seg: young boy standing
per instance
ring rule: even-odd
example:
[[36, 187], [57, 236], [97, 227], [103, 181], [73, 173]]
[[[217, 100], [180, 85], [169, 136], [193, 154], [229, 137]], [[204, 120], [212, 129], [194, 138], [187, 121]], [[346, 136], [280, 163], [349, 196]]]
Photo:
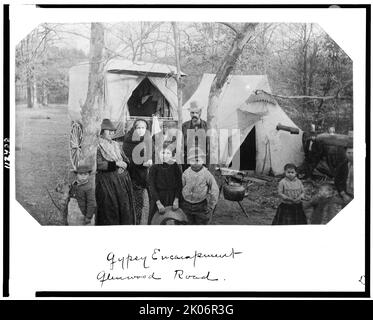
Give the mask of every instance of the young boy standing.
[[93, 216], [96, 212], [96, 207], [95, 190], [93, 185], [89, 181], [89, 177], [91, 172], [91, 168], [86, 165], [78, 165], [78, 166], [75, 172], [76, 174], [76, 180], [72, 183], [70, 191], [70, 195], [77, 200], [81, 212], [84, 216], [84, 224], [90, 224]]
[[182, 191], [183, 200], [181, 208], [187, 216], [190, 224], [195, 225], [203, 225], [207, 224], [211, 213], [218, 201], [219, 189], [214, 177], [203, 165], [205, 161], [202, 153], [188, 156], [188, 160], [190, 167], [183, 172], [182, 179], [183, 188]]

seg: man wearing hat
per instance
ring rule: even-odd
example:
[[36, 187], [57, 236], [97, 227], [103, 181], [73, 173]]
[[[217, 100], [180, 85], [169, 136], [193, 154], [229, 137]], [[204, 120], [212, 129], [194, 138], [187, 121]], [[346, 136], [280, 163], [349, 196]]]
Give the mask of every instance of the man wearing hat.
[[72, 183], [70, 191], [70, 196], [76, 199], [81, 212], [84, 216], [84, 224], [88, 224], [91, 223], [92, 218], [96, 211], [96, 207], [95, 190], [93, 184], [89, 182], [89, 177], [93, 169], [88, 165], [83, 163], [79, 163], [75, 171], [76, 176], [76, 180]]
[[[198, 147], [203, 148], [207, 155], [209, 154], [209, 140], [207, 136], [207, 122], [201, 119], [202, 108], [197, 101], [192, 101], [188, 109], [190, 113], [191, 120], [184, 122], [182, 126], [183, 139], [184, 143], [184, 163], [183, 168], [184, 170], [189, 166], [187, 156], [187, 150], [193, 147]], [[197, 136], [202, 137], [200, 142]], [[205, 145], [201, 145], [201, 143], [206, 143]], [[208, 164], [208, 156], [206, 161]], [[194, 141], [191, 140], [194, 136]]]

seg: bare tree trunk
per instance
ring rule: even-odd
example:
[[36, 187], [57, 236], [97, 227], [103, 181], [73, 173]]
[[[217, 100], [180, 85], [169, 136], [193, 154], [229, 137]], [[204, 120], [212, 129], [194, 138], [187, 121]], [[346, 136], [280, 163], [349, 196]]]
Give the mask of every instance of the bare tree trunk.
[[[104, 37], [104, 29], [102, 23], [92, 23], [91, 28], [89, 62], [88, 91], [84, 105], [81, 106], [81, 111], [83, 131], [82, 144], [81, 143], [82, 155], [79, 163], [85, 162], [84, 163], [91, 166], [94, 172], [96, 169], [96, 160], [98, 141], [98, 135], [100, 131], [101, 117], [101, 112], [103, 101], [103, 87], [104, 83], [103, 79], [103, 59]], [[62, 205], [61, 203], [62, 219], [64, 224], [68, 224], [68, 216], [73, 217], [77, 212], [68, 212], [68, 207], [70, 199], [68, 191], [69, 188], [68, 183], [64, 183], [63, 186]], [[95, 185], [95, 175], [92, 175], [90, 181], [93, 186]]]
[[30, 63], [30, 36], [32, 35], [28, 35], [26, 39], [26, 44], [27, 64], [27, 72], [26, 70], [27, 77], [26, 81], [27, 89], [27, 106], [28, 108], [32, 108], [34, 107], [33, 103], [32, 92], [32, 75]]
[[140, 26], [140, 31], [139, 48], [139, 58], [140, 62], [142, 60], [143, 48], [143, 24], [141, 21]]
[[34, 77], [33, 88], [33, 105], [34, 109], [36, 107], [38, 107], [38, 103], [37, 96], [38, 92], [37, 91], [37, 83], [35, 78]]
[[179, 36], [179, 32], [177, 26], [175, 22], [171, 22], [173, 30], [175, 47], [175, 53], [177, 72], [176, 78], [177, 86], [177, 94], [178, 104], [177, 108], [178, 114], [178, 121], [177, 144], [177, 149], [176, 151], [178, 163], [181, 163], [182, 159], [183, 159], [182, 154], [182, 125], [183, 121], [182, 116], [182, 99], [181, 76], [180, 59], [179, 44], [180, 41]]
[[[310, 61], [310, 68], [308, 68], [309, 58], [308, 59], [309, 40], [309, 36], [311, 34], [312, 30], [312, 24], [311, 26], [309, 31], [308, 31], [307, 24], [304, 24], [302, 29], [303, 33], [303, 37], [302, 41], [303, 41], [302, 53], [303, 57], [302, 88], [302, 93], [303, 95], [307, 95], [310, 89], [311, 85], [308, 80], [311, 80], [312, 76], [311, 74], [312, 72], [311, 67], [312, 69], [312, 64], [311, 66], [312, 61]], [[303, 99], [303, 113], [305, 113], [306, 112], [308, 108], [307, 101]], [[308, 36], [307, 31], [309, 34]]]
[[101, 113], [103, 102], [103, 89], [104, 84], [103, 65], [104, 32], [104, 26], [100, 23], [92, 23], [91, 26], [90, 49], [89, 58], [90, 64], [89, 68], [88, 91], [85, 103], [84, 104], [81, 109], [83, 130], [82, 147], [82, 158], [84, 162], [95, 166], [96, 153], [98, 144], [98, 135], [100, 131], [101, 117]]
[[47, 106], [48, 104], [48, 89], [44, 80], [42, 83], [42, 104], [43, 106]]
[[26, 84], [27, 89], [26, 87], [27, 106], [29, 108], [33, 108], [32, 90], [32, 86], [30, 77], [30, 73], [27, 69]]
[[218, 102], [222, 89], [242, 52], [245, 45], [253, 34], [255, 30], [257, 23], [246, 23], [241, 31], [236, 31], [236, 37], [233, 42], [229, 51], [221, 63], [219, 67], [210, 89], [207, 111], [207, 121], [210, 138], [210, 164], [214, 165], [218, 163], [219, 150], [218, 149], [219, 145], [218, 134]]
[[[306, 33], [306, 29], [307, 27], [305, 23], [302, 27], [303, 37], [303, 45], [301, 49], [302, 55], [302, 79], [302, 83], [301, 87], [302, 95], [306, 95], [307, 89], [307, 52]], [[302, 104], [302, 113], [304, 114], [307, 109], [307, 104], [306, 100], [303, 99]]]

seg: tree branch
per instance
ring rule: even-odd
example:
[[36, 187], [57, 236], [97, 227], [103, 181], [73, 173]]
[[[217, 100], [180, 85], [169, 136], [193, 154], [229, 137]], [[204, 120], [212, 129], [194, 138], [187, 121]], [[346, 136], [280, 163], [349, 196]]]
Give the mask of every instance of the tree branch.
[[309, 96], [305, 95], [295, 96], [287, 96], [272, 94], [267, 92], [263, 90], [257, 90], [256, 89], [255, 94], [263, 93], [267, 95], [271, 96], [275, 98], [286, 99], [305, 99], [324, 100], [322, 101], [334, 99], [346, 100], [350, 100], [351, 98], [352, 97], [344, 96], [338, 96], [338, 94], [333, 96]]
[[238, 31], [232, 24], [224, 22], [220, 22], [220, 24], [224, 25], [231, 29], [231, 30], [235, 32], [235, 34], [238, 34]]
[[46, 186], [45, 188], [53, 204], [58, 210], [59, 211], [62, 213], [63, 211], [56, 203], [53, 198], [50, 192]]

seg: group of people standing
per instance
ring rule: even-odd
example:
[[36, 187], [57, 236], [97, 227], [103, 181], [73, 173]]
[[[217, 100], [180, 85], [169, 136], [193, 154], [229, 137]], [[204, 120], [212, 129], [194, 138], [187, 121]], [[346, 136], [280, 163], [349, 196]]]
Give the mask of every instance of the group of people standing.
[[[151, 224], [155, 215], [163, 215], [167, 211], [177, 212], [186, 218], [188, 224], [207, 224], [218, 199], [219, 190], [214, 177], [204, 165], [206, 161], [206, 154], [198, 148], [188, 153], [188, 164], [183, 173], [181, 165], [174, 160], [174, 150], [170, 147], [171, 141], [166, 141], [160, 146], [155, 146], [155, 151], [158, 155], [160, 161], [154, 161], [151, 143], [149, 123], [144, 119], [139, 118], [134, 122], [133, 127], [123, 136], [123, 145], [111, 139], [116, 129], [109, 119], [104, 119], [102, 123], [97, 152], [97, 169], [94, 186], [89, 187], [88, 178], [91, 173], [91, 169], [85, 165], [78, 166], [76, 171], [77, 179], [73, 184], [80, 209], [85, 217], [83, 222], [89, 225], [95, 211], [95, 225], [122, 225]], [[201, 127], [202, 119], [192, 117], [191, 123], [187, 122], [187, 126]]]
[[[89, 224], [94, 216], [96, 225], [118, 225], [159, 224], [166, 212], [173, 212], [183, 224], [203, 225], [208, 223], [219, 197], [219, 189], [214, 177], [205, 166], [208, 161], [208, 140], [205, 151], [197, 147], [193, 150], [184, 149], [184, 165], [175, 162], [173, 147], [174, 140], [164, 142], [160, 145], [155, 145], [155, 157], [152, 146], [154, 140], [150, 135], [150, 124], [144, 119], [139, 118], [134, 123], [131, 129], [125, 134], [122, 145], [111, 138], [116, 129], [109, 119], [103, 119], [97, 152], [97, 170], [94, 185], [88, 183], [92, 169], [85, 165], [79, 165], [76, 171], [77, 177], [73, 184], [73, 193], [84, 216], [84, 223]], [[353, 197], [353, 147], [349, 144], [345, 149], [345, 160], [336, 167], [333, 185], [325, 183], [318, 187], [318, 194], [307, 202], [302, 181], [297, 176], [297, 167], [293, 164], [286, 164], [284, 168], [284, 178], [279, 182], [278, 191], [281, 202], [276, 212], [272, 224], [324, 224], [331, 220]], [[201, 108], [195, 103], [191, 103], [190, 112], [191, 120], [184, 123], [182, 127], [185, 147], [191, 145], [187, 140], [189, 130], [207, 130], [207, 123], [201, 119]], [[306, 143], [305, 150], [307, 167], [306, 178], [310, 176], [317, 160], [315, 154], [319, 150], [314, 135]], [[307, 207], [313, 207], [312, 218], [307, 219], [303, 209]]]

